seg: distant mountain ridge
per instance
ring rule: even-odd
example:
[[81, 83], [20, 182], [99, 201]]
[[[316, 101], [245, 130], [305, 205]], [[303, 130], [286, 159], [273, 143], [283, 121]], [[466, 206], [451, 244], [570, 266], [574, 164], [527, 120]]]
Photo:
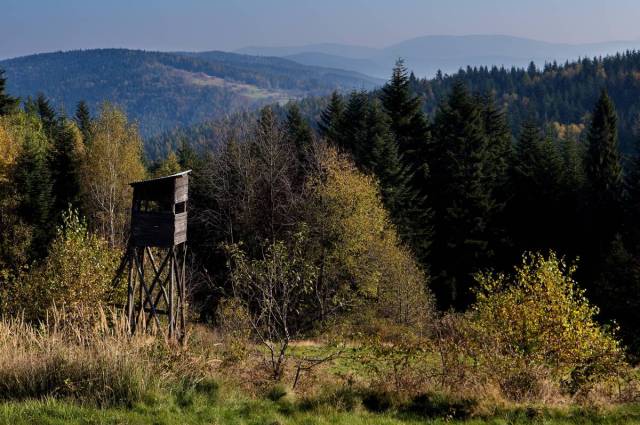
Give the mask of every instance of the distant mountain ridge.
[[94, 111], [102, 101], [115, 102], [123, 107], [131, 119], [137, 120], [143, 136], [158, 134], [170, 129], [220, 117], [239, 110], [251, 110], [268, 103], [282, 103], [312, 95], [325, 95], [334, 90], [370, 89], [381, 85], [384, 81], [351, 71], [304, 65], [287, 59], [275, 57], [258, 57], [225, 52], [156, 52], [122, 49], [93, 49], [39, 54], [0, 61], [0, 68], [6, 71], [8, 93], [25, 98], [41, 92], [48, 96], [56, 107], [72, 112], [78, 100], [85, 99]]
[[408, 66], [419, 76], [433, 76], [438, 69], [446, 73], [453, 73], [462, 67], [471, 66], [489, 66], [522, 67], [533, 61], [539, 65], [554, 61], [563, 62], [585, 57], [603, 56], [626, 50], [640, 49], [640, 40], [577, 44], [554, 43], [503, 35], [480, 35], [446, 36], [434, 35], [415, 38], [381, 48], [333, 44], [317, 44], [304, 46], [282, 47], [246, 47], [236, 52], [248, 54], [285, 57], [303, 64], [312, 64], [316, 66], [331, 66], [354, 71], [382, 78], [386, 77], [395, 60], [400, 57], [406, 60]]

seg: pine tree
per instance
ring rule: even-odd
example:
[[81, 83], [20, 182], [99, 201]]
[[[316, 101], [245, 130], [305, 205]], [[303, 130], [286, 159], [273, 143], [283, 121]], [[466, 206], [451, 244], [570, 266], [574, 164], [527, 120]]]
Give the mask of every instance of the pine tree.
[[44, 94], [40, 93], [35, 100], [35, 104], [37, 113], [41, 120], [46, 134], [50, 139], [54, 138], [58, 129], [58, 122], [56, 113], [49, 101]]
[[514, 239], [518, 256], [523, 251], [533, 250], [560, 249], [559, 242], [566, 229], [562, 227], [564, 223], [561, 219], [563, 212], [561, 207], [563, 194], [563, 163], [561, 153], [553, 140], [549, 137], [545, 138], [535, 120], [531, 116], [523, 124], [516, 148], [516, 153], [512, 173], [512, 187], [513, 197], [510, 202], [508, 215], [511, 219], [509, 226], [509, 232]]
[[394, 68], [390, 80], [382, 89], [381, 99], [384, 110], [390, 118], [390, 129], [398, 144], [401, 155], [412, 159], [414, 169], [422, 167], [423, 153], [429, 138], [428, 125], [426, 118], [421, 110], [422, 101], [419, 97], [412, 95], [410, 88], [410, 77], [402, 59], [398, 59]]
[[322, 111], [318, 126], [320, 131], [320, 135], [336, 145], [339, 141], [340, 133], [342, 132], [343, 116], [345, 108], [342, 97], [335, 90], [331, 96], [328, 106]]
[[297, 104], [293, 104], [288, 108], [285, 126], [289, 137], [295, 146], [298, 153], [299, 160], [304, 163], [309, 149], [313, 141], [313, 134], [310, 126], [307, 121], [303, 118], [299, 108]]
[[588, 134], [588, 147], [586, 161], [587, 176], [592, 194], [591, 200], [596, 208], [607, 206], [612, 207], [620, 203], [622, 191], [622, 169], [618, 144], [617, 115], [612, 101], [605, 90], [603, 90], [594, 110]]
[[92, 118], [87, 104], [83, 99], [77, 103], [74, 119], [82, 135], [85, 145], [90, 144], [91, 132], [91, 126]]
[[25, 222], [33, 226], [34, 234], [31, 251], [33, 256], [39, 257], [45, 254], [47, 245], [53, 235], [54, 225], [51, 220], [51, 211], [54, 197], [52, 191], [52, 180], [47, 157], [48, 149], [46, 138], [33, 134], [26, 138], [22, 151], [17, 161], [15, 176], [16, 184], [20, 189], [21, 197], [19, 207], [19, 213]]
[[4, 76], [5, 71], [0, 68], [0, 116], [7, 115], [11, 113], [16, 111], [19, 103], [19, 100], [10, 96], [6, 92], [6, 79]]
[[365, 168], [373, 172], [379, 180], [384, 204], [389, 211], [402, 239], [408, 242], [419, 260], [425, 263], [431, 241], [430, 212], [419, 192], [412, 185], [412, 175], [408, 166], [403, 163], [397, 144], [389, 128], [388, 118], [381, 108], [379, 101], [372, 101], [368, 107], [366, 121], [366, 138], [368, 147], [364, 161]]
[[431, 174], [429, 198], [434, 208], [434, 244], [431, 255], [434, 273], [435, 291], [443, 307], [454, 306], [462, 308], [468, 305], [472, 298], [470, 288], [472, 284], [472, 275], [487, 264], [493, 249], [489, 242], [492, 237], [489, 232], [495, 205], [491, 186], [487, 184], [487, 174], [491, 168], [489, 164], [491, 157], [484, 129], [484, 119], [481, 108], [462, 82], [457, 82], [446, 102], [442, 104], [435, 116], [433, 142], [429, 158]]
[[623, 177], [618, 144], [617, 117], [613, 103], [604, 89], [595, 107], [588, 133], [588, 146], [586, 154], [586, 172], [588, 188], [588, 212], [587, 225], [592, 233], [593, 243], [600, 254], [605, 251], [620, 228], [620, 224], [622, 217], [622, 199]]
[[53, 150], [50, 156], [50, 166], [53, 183], [53, 191], [54, 201], [52, 215], [56, 220], [62, 218], [62, 213], [70, 208], [78, 208], [80, 199], [80, 184], [79, 180], [80, 170], [80, 157], [82, 150], [82, 136], [79, 130], [73, 122], [63, 119], [60, 124], [57, 132], [53, 141]]
[[350, 94], [344, 111], [342, 115], [342, 122], [340, 131], [336, 133], [335, 143], [342, 149], [350, 153], [358, 166], [362, 167], [366, 164], [369, 151], [371, 147], [368, 139], [367, 116], [369, 101], [367, 93], [362, 91], [357, 92], [355, 91]]
[[179, 164], [182, 170], [192, 170], [198, 168], [201, 162], [196, 152], [186, 138], [181, 138], [180, 145], [177, 151], [177, 155]]

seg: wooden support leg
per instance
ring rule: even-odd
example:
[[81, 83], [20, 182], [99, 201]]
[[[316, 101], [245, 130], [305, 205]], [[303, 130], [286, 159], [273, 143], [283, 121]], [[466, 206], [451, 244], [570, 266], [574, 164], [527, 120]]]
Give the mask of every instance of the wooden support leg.
[[170, 271], [170, 275], [168, 293], [168, 298], [169, 302], [168, 304], [169, 338], [174, 338], [175, 334], [175, 310], [174, 312], [175, 305], [174, 301], [175, 273], [175, 247], [171, 247]]

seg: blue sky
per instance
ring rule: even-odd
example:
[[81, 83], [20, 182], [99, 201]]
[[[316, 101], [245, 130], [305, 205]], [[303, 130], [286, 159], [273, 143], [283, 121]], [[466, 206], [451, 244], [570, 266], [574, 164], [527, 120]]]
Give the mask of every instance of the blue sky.
[[334, 42], [372, 46], [383, 46], [417, 36], [437, 34], [507, 34], [549, 41], [576, 43], [640, 38], [640, 0], [318, 0], [17, 0], [2, 0], [0, 7], [0, 59], [38, 52], [100, 47], [123, 47], [156, 50], [231, 50], [249, 45], [295, 45], [320, 42]]

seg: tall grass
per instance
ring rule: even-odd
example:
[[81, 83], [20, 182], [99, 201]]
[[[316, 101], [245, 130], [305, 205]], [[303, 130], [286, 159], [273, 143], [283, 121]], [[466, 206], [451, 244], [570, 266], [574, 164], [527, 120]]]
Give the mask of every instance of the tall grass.
[[71, 312], [54, 310], [43, 323], [35, 326], [19, 318], [0, 318], [0, 400], [15, 400], [45, 398], [69, 398], [84, 403], [94, 403], [100, 406], [117, 405], [129, 405], [143, 399], [159, 389], [166, 374], [163, 367], [165, 347], [162, 340], [150, 334], [130, 335], [128, 324], [124, 318], [113, 311], [100, 310], [96, 313], [81, 309]]

